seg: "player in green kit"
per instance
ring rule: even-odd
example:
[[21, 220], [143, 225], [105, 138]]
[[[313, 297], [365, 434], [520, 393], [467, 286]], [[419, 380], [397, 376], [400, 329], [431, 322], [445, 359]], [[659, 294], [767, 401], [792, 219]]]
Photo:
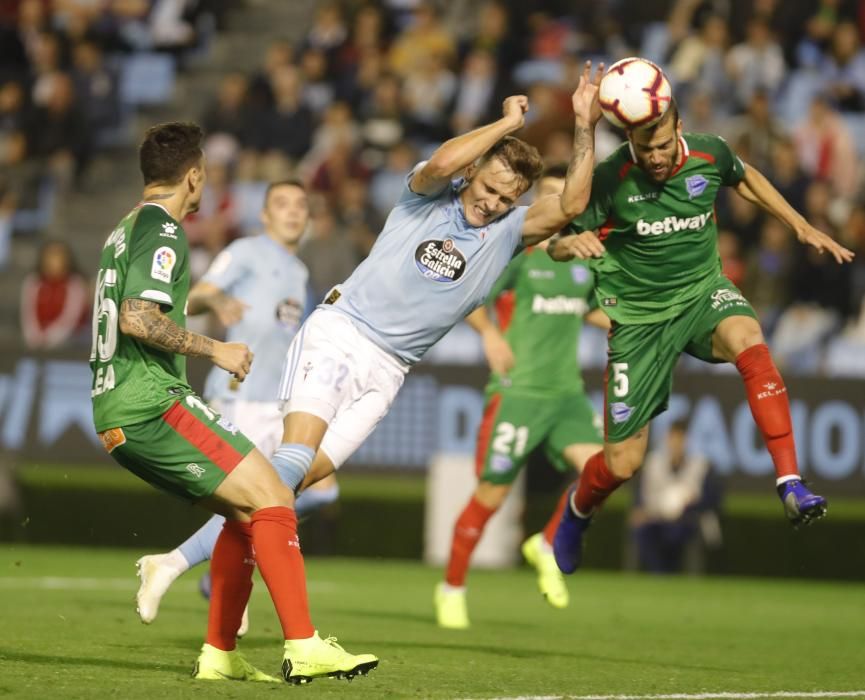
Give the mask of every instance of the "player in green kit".
[[251, 369], [252, 354], [244, 343], [225, 343], [185, 330], [186, 305], [190, 282], [189, 249], [181, 221], [198, 207], [205, 181], [202, 129], [191, 123], [167, 123], [149, 129], [140, 148], [140, 163], [145, 185], [142, 200], [107, 238], [100, 260], [93, 314], [92, 396], [95, 427], [106, 450], [122, 466], [158, 488], [227, 517], [211, 558], [212, 586], [207, 636], [193, 673], [195, 679], [269, 681], [278, 680], [252, 667], [236, 650], [236, 634], [252, 588], [252, 572], [257, 564], [275, 605], [285, 638], [282, 666], [284, 680], [301, 684], [322, 676], [350, 678], [374, 668], [379, 661], [373, 655], [350, 655], [331, 639], [321, 640], [309, 619], [303, 563], [296, 531], [293, 491], [284, 485], [271, 465], [244, 435], [196, 396], [186, 380], [185, 356], [204, 357], [242, 381]]
[[[586, 261], [578, 260], [566, 265], [554, 262], [544, 252], [546, 241], [516, 256], [494, 285], [487, 302], [495, 307], [498, 323], [493, 322], [484, 306], [469, 314], [466, 321], [481, 334], [492, 375], [486, 388], [487, 402], [477, 441], [476, 467], [479, 480], [477, 488], [455, 524], [450, 557], [443, 582], [438, 585], [434, 596], [438, 625], [459, 630], [469, 626], [465, 582], [471, 556], [490, 517], [501, 507], [522, 467], [535, 449], [542, 446], [551, 462], [560, 470], [581, 469], [590, 456], [599, 451], [603, 439], [600, 421], [586, 396], [577, 361], [580, 331], [584, 320], [607, 329], [610, 321], [598, 308], [592, 309], [592, 274]], [[549, 604], [560, 609], [569, 605], [568, 591], [552, 554], [552, 539], [566, 501], [564, 494], [543, 532], [533, 535], [522, 546], [523, 555], [537, 571], [539, 589]], [[567, 166], [545, 169], [537, 186], [537, 197], [562, 193]]]
[[685, 133], [674, 101], [660, 121], [653, 125], [628, 131], [628, 141], [595, 168], [590, 205], [570, 226], [575, 235], [564, 236], [550, 245], [549, 253], [555, 260], [589, 259], [595, 275], [595, 292], [600, 306], [612, 320], [606, 378], [604, 449], [589, 459], [554, 536], [554, 552], [561, 571], [571, 574], [581, 563], [582, 537], [598, 505], [639, 469], [647, 448], [649, 420], [666, 409], [675, 365], [682, 351], [708, 362], [733, 362], [742, 376], [750, 409], [774, 463], [777, 490], [789, 519], [795, 526], [823, 516], [827, 500], [810, 492], [799, 477], [787, 391], [771, 357], [753, 309], [741, 293], [722, 273], [717, 248], [715, 201], [720, 187], [729, 186], [791, 227], [800, 242], [832, 255], [838, 263], [850, 262], [854, 254], [809, 224], [755, 168], [742, 162], [723, 139], [714, 135]]

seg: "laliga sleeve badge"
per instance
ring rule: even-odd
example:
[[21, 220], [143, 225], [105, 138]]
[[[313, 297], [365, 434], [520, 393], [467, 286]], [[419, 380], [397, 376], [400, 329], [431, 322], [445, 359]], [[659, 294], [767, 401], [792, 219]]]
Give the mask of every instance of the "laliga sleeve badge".
[[174, 250], [167, 246], [162, 246], [155, 251], [153, 258], [151, 270], [151, 277], [156, 280], [165, 283], [171, 283], [171, 274], [175, 265], [177, 260], [177, 256]]

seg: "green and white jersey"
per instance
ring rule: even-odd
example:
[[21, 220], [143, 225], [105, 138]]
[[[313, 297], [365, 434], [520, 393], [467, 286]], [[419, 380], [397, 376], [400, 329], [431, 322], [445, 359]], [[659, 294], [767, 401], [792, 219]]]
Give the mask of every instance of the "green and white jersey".
[[629, 143], [625, 143], [595, 168], [590, 202], [585, 212], [571, 222], [570, 229], [575, 232], [596, 230], [607, 249], [603, 257], [590, 261], [596, 276], [596, 292], [598, 303], [613, 320], [620, 323], [637, 324], [658, 322], [677, 316], [682, 308], [716, 282], [722, 273], [717, 248], [716, 196], [721, 186], [735, 186], [744, 178], [744, 165], [722, 138], [713, 135], [685, 133], [679, 142], [685, 159], [666, 182], [656, 183], [636, 165]]
[[492, 374], [487, 387], [488, 395], [502, 391], [547, 397], [569, 395], [584, 392], [584, 387], [578, 364], [578, 345], [584, 314], [589, 310], [593, 284], [593, 276], [586, 261], [576, 260], [565, 264], [554, 262], [541, 248], [530, 248], [514, 258], [497, 281], [489, 297], [490, 303], [495, 303], [499, 325], [514, 354], [515, 366], [507, 376]]
[[186, 358], [182, 355], [155, 349], [119, 331], [119, 311], [123, 300], [130, 298], [157, 302], [169, 318], [181, 327], [185, 327], [187, 298], [190, 285], [187, 238], [182, 226], [160, 205], [146, 202], [132, 210], [109, 236], [103, 248], [97, 277], [93, 316], [93, 343], [90, 360], [93, 377], [91, 396], [96, 431], [138, 423], [160, 415], [179, 397], [191, 391], [186, 378]]

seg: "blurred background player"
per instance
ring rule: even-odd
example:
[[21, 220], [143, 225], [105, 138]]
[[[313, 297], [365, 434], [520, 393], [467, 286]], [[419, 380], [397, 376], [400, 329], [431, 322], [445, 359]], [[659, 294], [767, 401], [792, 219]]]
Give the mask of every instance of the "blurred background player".
[[[498, 279], [487, 301], [496, 310], [497, 324], [483, 305], [466, 317], [468, 322], [481, 336], [492, 374], [486, 389], [487, 402], [477, 439], [476, 464], [479, 481], [473, 495], [455, 523], [451, 550], [444, 581], [436, 587], [435, 602], [438, 625], [449, 628], [469, 627], [465, 582], [471, 557], [488, 521], [503, 504], [515, 480], [531, 453], [542, 445], [555, 468], [581, 470], [588, 458], [602, 448], [601, 423], [586, 396], [578, 364], [579, 335], [584, 320], [607, 330], [610, 320], [593, 305], [592, 275], [587, 261], [576, 260], [568, 264], [555, 263], [545, 252], [546, 240], [518, 255]], [[552, 540], [566, 500], [564, 495], [545, 529], [526, 540], [521, 549], [528, 562], [537, 570], [539, 590], [551, 606], [564, 609], [569, 603], [569, 594], [552, 552]], [[537, 185], [537, 197], [562, 193], [567, 165], [547, 167]]]
[[[264, 455], [271, 456], [281, 442], [282, 420], [276, 395], [285, 352], [311, 305], [306, 267], [296, 256], [297, 248], [309, 222], [309, 208], [305, 188], [299, 181], [287, 180], [271, 184], [266, 191], [261, 217], [264, 233], [235, 241], [216, 258], [208, 271], [190, 292], [188, 312], [192, 315], [211, 311], [226, 328], [229, 340], [247, 343], [256, 356], [255, 367], [243, 384], [216, 367], [208, 376], [204, 394], [210, 405], [241, 430]], [[215, 515], [180, 546], [167, 553], [142, 557], [137, 564], [141, 584], [137, 596], [138, 614], [148, 625], [157, 617], [160, 600], [173, 581], [185, 571], [210, 557], [224, 519]], [[299, 517], [337, 499], [339, 490], [334, 476], [316, 484], [297, 499], [295, 509]], [[244, 635], [248, 628], [248, 614], [245, 610], [239, 634]], [[210, 582], [207, 574], [201, 584], [202, 592], [209, 596]]]
[[346, 282], [328, 295], [324, 304], [311, 315], [290, 347], [280, 394], [285, 401], [285, 434], [273, 460], [285, 483], [294, 489], [315, 481], [341, 465], [357, 449], [388, 410], [411, 365], [459, 321], [484, 302], [497, 279], [520, 247], [543, 241], [568, 222], [565, 213], [584, 210], [594, 155], [594, 129], [600, 114], [596, 92], [602, 70], [592, 77], [591, 62], [587, 62], [571, 99], [575, 117], [573, 151], [562, 194], [538, 198], [529, 208], [514, 205], [541, 174], [542, 162], [536, 149], [509, 135], [523, 126], [529, 100], [521, 95], [505, 98], [500, 119], [443, 143], [428, 160], [415, 167], [407, 177], [405, 187], [369, 255]]
[[636, 502], [629, 519], [633, 532], [640, 569], [654, 573], [675, 573], [682, 570], [686, 551], [699, 535], [710, 546], [720, 545], [720, 526], [717, 513], [719, 497], [718, 490], [711, 485], [709, 478], [709, 463], [705, 456], [688, 449], [686, 424], [680, 420], [670, 426], [663, 446], [648, 453], [637, 482]]
[[648, 422], [667, 408], [673, 370], [682, 351], [710, 363], [732, 362], [741, 373], [753, 418], [767, 446], [775, 468], [777, 489], [788, 517], [795, 526], [826, 514], [826, 500], [808, 491], [799, 474], [786, 387], [766, 345], [755, 311], [737, 288], [722, 273], [718, 254], [715, 203], [720, 186], [727, 186], [780, 219], [795, 232], [800, 242], [832, 255], [838, 263], [850, 262], [854, 254], [808, 223], [755, 168], [742, 162], [722, 138], [708, 134], [684, 133], [675, 100], [656, 124], [627, 131], [628, 140], [595, 169], [589, 208], [570, 225], [576, 235], [564, 236], [548, 249], [554, 259], [593, 258], [598, 301], [613, 323], [609, 338], [604, 449], [589, 460], [565, 510], [554, 540], [556, 560], [564, 573], [573, 573], [581, 563], [582, 537], [597, 507], [640, 468], [648, 443]]
[[258, 565], [275, 605], [284, 636], [283, 677], [297, 684], [324, 675], [352, 676], [370, 671], [379, 661], [372, 655], [353, 656], [318, 635], [309, 618], [302, 553], [297, 539], [293, 492], [283, 486], [272, 467], [246, 436], [197, 397], [186, 380], [186, 356], [205, 357], [243, 382], [254, 358], [246, 344], [216, 341], [185, 329], [190, 274], [188, 242], [180, 221], [198, 208], [205, 181], [202, 129], [195, 124], [174, 122], [150, 128], [140, 148], [140, 167], [146, 184], [141, 202], [109, 235], [101, 255], [95, 299], [91, 358], [93, 414], [96, 431], [105, 449], [122, 466], [154, 486], [227, 516], [214, 548], [211, 567], [213, 581], [206, 640], [192, 674], [195, 679], [277, 681], [251, 666], [236, 650], [236, 636], [252, 587], [252, 571]]

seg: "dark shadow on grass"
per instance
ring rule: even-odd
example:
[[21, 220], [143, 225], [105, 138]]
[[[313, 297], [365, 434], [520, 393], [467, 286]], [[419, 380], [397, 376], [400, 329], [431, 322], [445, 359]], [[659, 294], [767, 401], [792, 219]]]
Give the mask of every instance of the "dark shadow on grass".
[[[451, 651], [478, 652], [521, 659], [544, 658], [560, 658], [575, 661], [598, 662], [652, 668], [679, 670], [707, 671], [725, 673], [737, 673], [739, 669], [732, 667], [722, 667], [644, 659], [624, 658], [620, 656], [608, 656], [577, 651], [568, 652], [538, 649], [519, 648], [505, 643], [501, 646], [483, 645], [468, 641], [464, 644], [448, 642], [432, 642], [352, 639], [352, 647], [376, 649], [381, 657], [387, 656], [379, 650], [383, 647], [392, 647], [398, 650], [409, 648], [422, 649], [438, 649]], [[442, 634], [449, 634], [443, 630]]]
[[148, 662], [96, 657], [83, 657], [47, 655], [16, 651], [0, 648], [0, 661], [9, 661], [44, 665], [49, 667], [62, 666], [86, 666], [113, 669], [141, 670], [162, 673], [169, 672], [187, 675], [191, 673], [192, 665], [191, 660], [189, 665], [159, 664]]

